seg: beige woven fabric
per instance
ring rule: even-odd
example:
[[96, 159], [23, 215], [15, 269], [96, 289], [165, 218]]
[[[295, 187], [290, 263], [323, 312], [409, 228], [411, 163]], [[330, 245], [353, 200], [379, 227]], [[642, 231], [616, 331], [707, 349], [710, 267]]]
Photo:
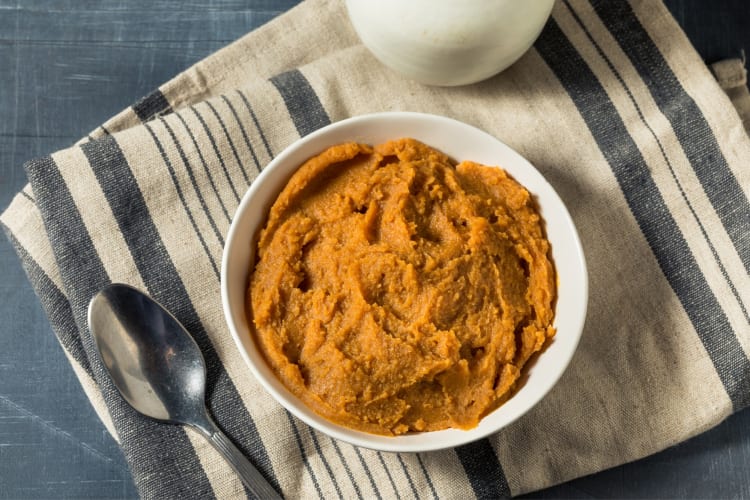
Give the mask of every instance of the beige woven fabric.
[[[209, 406], [218, 423], [287, 498], [495, 497], [531, 491], [646, 456], [714, 426], [750, 401], [750, 208], [750, 143], [735, 109], [664, 7], [654, 1], [566, 1], [556, 4], [552, 18], [532, 50], [508, 70], [486, 82], [459, 88], [434, 88], [408, 81], [379, 64], [358, 41], [339, 0], [310, 0], [184, 72], [92, 133], [91, 140], [27, 164], [30, 183], [1, 217], [69, 359], [99, 415], [122, 446], [143, 497], [244, 497], [242, 484], [211, 447], [191, 431], [156, 424], [135, 414], [116, 393], [97, 358], [85, 320], [86, 305], [94, 292], [111, 280], [142, 287], [166, 305], [190, 330], [206, 354], [210, 381]], [[526, 157], [549, 180], [569, 208], [581, 236], [591, 276], [589, 314], [580, 347], [567, 372], [549, 396], [522, 419], [492, 437], [456, 450], [421, 454], [389, 454], [360, 449], [319, 434], [287, 414], [254, 380], [233, 345], [222, 315], [218, 271], [224, 239], [240, 197], [265, 164], [300, 135], [349, 116], [387, 110], [418, 111], [450, 116], [490, 132]]]

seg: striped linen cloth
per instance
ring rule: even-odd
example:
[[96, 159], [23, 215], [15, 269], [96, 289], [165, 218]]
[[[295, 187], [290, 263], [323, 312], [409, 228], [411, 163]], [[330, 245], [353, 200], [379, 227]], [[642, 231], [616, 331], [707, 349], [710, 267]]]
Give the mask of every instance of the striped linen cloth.
[[[750, 205], [750, 141], [734, 108], [666, 9], [656, 1], [561, 0], [533, 49], [503, 74], [478, 84], [457, 88], [434, 88], [407, 81], [380, 65], [356, 39], [340, 0], [309, 0], [184, 72], [109, 121], [77, 145], [27, 164], [29, 183], [1, 217], [77, 376], [103, 422], [121, 445], [143, 498], [226, 498], [246, 495], [242, 485], [218, 454], [194, 431], [141, 418], [122, 400], [104, 372], [86, 325], [86, 307], [93, 294], [110, 281], [125, 282], [148, 291], [186, 325], [206, 355], [209, 379], [208, 404], [218, 423], [280, 492], [291, 498], [469, 498], [495, 498], [528, 492], [649, 455], [710, 428], [750, 402]], [[329, 123], [358, 114], [391, 110], [420, 111], [448, 116], [484, 129], [519, 151], [543, 173], [565, 201], [579, 229], [588, 260], [591, 293], [587, 323], [578, 352], [561, 381], [529, 414], [492, 437], [456, 449], [422, 454], [379, 453], [332, 440], [296, 420], [263, 391], [243, 363], [224, 322], [219, 291], [220, 257], [231, 217], [247, 187], [271, 158], [299, 137]]]

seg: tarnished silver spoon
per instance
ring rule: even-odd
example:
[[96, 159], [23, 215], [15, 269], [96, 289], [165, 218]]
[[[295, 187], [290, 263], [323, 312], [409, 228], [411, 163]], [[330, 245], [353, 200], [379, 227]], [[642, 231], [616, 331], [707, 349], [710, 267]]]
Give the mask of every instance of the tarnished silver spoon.
[[122, 284], [111, 284], [95, 295], [88, 306], [88, 322], [102, 359], [115, 385], [126, 401], [137, 411], [151, 418], [168, 423], [189, 425], [200, 432], [225, 458], [237, 473], [251, 494], [259, 498], [280, 498], [278, 494], [259, 472], [216, 425], [209, 415], [205, 403], [206, 372], [205, 361], [197, 344], [180, 323], [163, 307], [138, 289]]

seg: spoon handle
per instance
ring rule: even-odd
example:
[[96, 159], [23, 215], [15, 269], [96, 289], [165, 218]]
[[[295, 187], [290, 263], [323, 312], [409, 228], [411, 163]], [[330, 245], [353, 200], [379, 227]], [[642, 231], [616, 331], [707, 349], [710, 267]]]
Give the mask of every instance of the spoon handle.
[[282, 498], [245, 456], [216, 425], [211, 418], [207, 416], [207, 421], [202, 425], [196, 426], [220, 454], [224, 457], [239, 476], [242, 482], [253, 496], [259, 499], [280, 499]]

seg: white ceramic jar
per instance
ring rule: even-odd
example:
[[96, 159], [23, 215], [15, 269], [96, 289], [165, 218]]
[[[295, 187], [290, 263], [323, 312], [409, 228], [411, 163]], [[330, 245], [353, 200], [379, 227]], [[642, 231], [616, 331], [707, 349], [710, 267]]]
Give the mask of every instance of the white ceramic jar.
[[346, 4], [351, 21], [363, 44], [385, 65], [409, 78], [431, 85], [452, 86], [474, 83], [490, 77], [510, 66], [529, 49], [540, 33], [551, 12], [554, 0], [347, 0]]

